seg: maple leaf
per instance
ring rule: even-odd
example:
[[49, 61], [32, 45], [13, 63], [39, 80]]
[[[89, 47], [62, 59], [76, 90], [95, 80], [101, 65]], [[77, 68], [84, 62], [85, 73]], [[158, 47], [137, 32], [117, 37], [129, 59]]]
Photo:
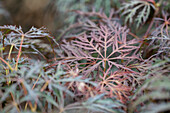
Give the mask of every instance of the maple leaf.
[[[65, 39], [61, 45], [62, 50], [63, 48], [64, 53], [65, 54], [61, 56], [63, 59], [62, 63], [70, 63], [70, 65], [76, 65], [80, 67], [82, 67], [82, 72], [86, 75], [92, 72], [97, 69], [101, 71], [102, 70], [105, 72], [109, 67], [127, 70], [132, 71], [131, 69], [126, 66], [132, 61], [136, 59], [140, 59], [139, 58], [134, 52], [138, 49], [137, 43], [138, 45], [138, 40], [132, 39], [129, 38], [131, 37], [127, 37], [128, 29], [125, 27], [121, 27], [118, 23], [114, 22], [110, 23], [111, 24], [107, 26], [102, 24], [99, 27], [99, 29], [95, 29], [90, 32], [84, 33], [84, 34], [77, 37], [76, 38], [76, 39], [69, 42], [68, 43]], [[62, 56], [67, 56], [65, 57]]]

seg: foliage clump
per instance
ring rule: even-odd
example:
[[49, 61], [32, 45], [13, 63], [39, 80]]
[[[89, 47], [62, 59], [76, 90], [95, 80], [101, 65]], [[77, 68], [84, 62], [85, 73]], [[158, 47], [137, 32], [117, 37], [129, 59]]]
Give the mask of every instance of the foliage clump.
[[[85, 112], [96, 113], [100, 112], [110, 113], [121, 112], [119, 113], [154, 112], [168, 112], [170, 107], [169, 98], [170, 85], [169, 66], [169, 30], [170, 20], [168, 11], [164, 7], [165, 3], [161, 1], [149, 0], [142, 0], [125, 2], [124, 0], [114, 0], [114, 4], [124, 2], [121, 6], [110, 8], [115, 5], [107, 4], [112, 2], [108, 0], [104, 1], [105, 5], [110, 7], [99, 10], [96, 6], [102, 6], [101, 1], [88, 1], [83, 0], [82, 4], [86, 4], [84, 7], [88, 9], [89, 2], [96, 7], [90, 12], [75, 9], [73, 12], [78, 16], [72, 24], [57, 37], [52, 37], [44, 27], [38, 29], [33, 26], [28, 32], [24, 33], [21, 27], [9, 25], [0, 26], [0, 112], [5, 113], [16, 112], [31, 112], [54, 113], [52, 112], [65, 113]], [[69, 4], [75, 3], [75, 0], [71, 0], [64, 5], [69, 7]], [[136, 26], [129, 26], [127, 22], [136, 24]], [[55, 4], [64, 4], [63, 1], [59, 1]], [[79, 6], [77, 3], [75, 7]], [[123, 15], [124, 19], [120, 17]], [[74, 8], [70, 8], [72, 11]]]

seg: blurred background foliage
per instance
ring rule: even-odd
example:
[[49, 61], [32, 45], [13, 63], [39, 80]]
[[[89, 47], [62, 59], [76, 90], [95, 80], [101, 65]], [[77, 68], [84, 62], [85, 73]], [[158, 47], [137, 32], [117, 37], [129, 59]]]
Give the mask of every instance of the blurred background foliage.
[[110, 9], [114, 7], [114, 8], [118, 9], [120, 7], [120, 3], [123, 1], [129, 1], [127, 0], [78, 0], [1, 0], [0, 3], [0, 25], [9, 24], [17, 25], [21, 25], [22, 26], [24, 31], [30, 30], [29, 29], [33, 26], [34, 26], [38, 28], [44, 26], [48, 28], [50, 32], [56, 35], [57, 35], [59, 29], [62, 29], [66, 27], [66, 26], [75, 22], [77, 17], [76, 13], [74, 13], [75, 10], [88, 11], [92, 10], [92, 8], [95, 8], [98, 12], [100, 9], [104, 9], [106, 14], [109, 15]]
[[[109, 15], [110, 10], [113, 9], [117, 11], [122, 7], [122, 3], [128, 2], [132, 0], [0, 0], [0, 25], [10, 24], [17, 25], [21, 25], [24, 31], [28, 31], [32, 26], [39, 28], [43, 26], [47, 27], [50, 32], [55, 36], [59, 36], [61, 28], [62, 30], [68, 27], [68, 25], [72, 24], [78, 20], [76, 19], [80, 16], [79, 15], [75, 13], [78, 9], [85, 12], [92, 11], [92, 9], [95, 9], [97, 13], [99, 10], [103, 10], [106, 14], [107, 15]], [[165, 0], [155, 0], [155, 2], [159, 3], [158, 6], [161, 4], [162, 8], [168, 12], [170, 11], [169, 2]], [[119, 12], [119, 17], [121, 16]]]

